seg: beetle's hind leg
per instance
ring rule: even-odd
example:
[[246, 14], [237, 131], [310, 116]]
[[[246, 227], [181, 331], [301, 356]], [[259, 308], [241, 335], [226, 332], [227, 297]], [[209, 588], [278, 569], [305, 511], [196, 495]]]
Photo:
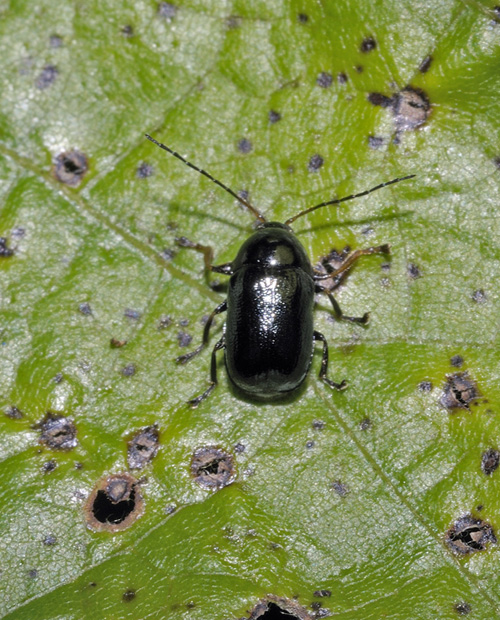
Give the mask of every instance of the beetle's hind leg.
[[331, 387], [338, 390], [342, 390], [346, 388], [347, 383], [344, 379], [341, 383], [337, 383], [327, 378], [328, 362], [328, 344], [326, 339], [324, 335], [317, 331], [313, 332], [315, 342], [316, 341], [321, 341], [323, 344], [323, 354], [320, 373], [319, 374], [319, 378]]
[[369, 319], [369, 312], [367, 312], [361, 317], [354, 317], [345, 315], [339, 305], [337, 301], [333, 295], [329, 290], [317, 285], [316, 286], [316, 291], [319, 292], [325, 293], [328, 297], [332, 305], [335, 315], [338, 320], [343, 320], [355, 323], [362, 324], [366, 324]]
[[227, 310], [227, 300], [225, 300], [215, 308], [208, 318], [204, 328], [202, 342], [197, 348], [190, 352], [181, 356], [177, 357], [175, 361], [179, 364], [184, 364], [193, 358], [201, 352], [205, 348], [208, 343], [209, 337], [209, 332], [213, 322], [215, 316]]
[[211, 381], [209, 387], [202, 394], [195, 398], [188, 401], [188, 403], [191, 407], [195, 408], [205, 399], [209, 396], [216, 386], [218, 382], [217, 379], [216, 356], [217, 351], [225, 348], [225, 336], [221, 336], [223, 337], [216, 343], [212, 352], [211, 361]]

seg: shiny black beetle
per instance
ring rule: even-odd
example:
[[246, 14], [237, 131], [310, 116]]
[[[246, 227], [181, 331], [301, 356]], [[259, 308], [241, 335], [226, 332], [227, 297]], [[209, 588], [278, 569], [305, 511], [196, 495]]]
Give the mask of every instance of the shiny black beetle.
[[194, 407], [207, 397], [217, 385], [216, 364], [216, 352], [225, 349], [225, 362], [230, 381], [247, 395], [261, 399], [272, 399], [285, 395], [298, 387], [308, 374], [312, 360], [314, 341], [323, 342], [323, 354], [319, 378], [333, 388], [343, 389], [347, 382], [336, 383], [327, 378], [328, 348], [326, 338], [313, 327], [314, 292], [323, 292], [328, 296], [338, 319], [364, 324], [368, 319], [368, 313], [361, 317], [345, 316], [330, 291], [317, 283], [330, 277], [335, 283], [361, 255], [389, 252], [389, 245], [384, 245], [355, 251], [344, 260], [338, 269], [325, 273], [315, 270], [303, 247], [289, 225], [300, 217], [317, 209], [363, 196], [381, 188], [416, 176], [411, 175], [389, 181], [360, 193], [324, 202], [301, 212], [283, 223], [267, 221], [261, 213], [244, 199], [205, 171], [195, 166], [167, 146], [146, 135], [148, 139], [221, 187], [246, 207], [257, 219], [256, 231], [243, 243], [236, 257], [232, 262], [216, 266], [212, 264], [213, 252], [211, 247], [191, 242], [183, 237], [176, 239], [180, 246], [194, 248], [203, 253], [207, 270], [230, 276], [227, 299], [217, 306], [206, 322], [201, 345], [191, 352], [177, 358], [178, 363], [184, 364], [203, 350], [208, 343], [210, 328], [216, 315], [228, 311], [223, 335], [214, 347], [211, 360], [211, 382], [206, 391], [188, 402]]

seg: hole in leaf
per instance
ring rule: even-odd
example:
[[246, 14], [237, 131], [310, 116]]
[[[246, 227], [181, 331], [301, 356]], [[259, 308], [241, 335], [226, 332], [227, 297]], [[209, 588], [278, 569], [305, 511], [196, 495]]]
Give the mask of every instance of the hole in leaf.
[[56, 157], [54, 167], [54, 174], [56, 179], [67, 185], [74, 187], [79, 185], [88, 169], [88, 163], [87, 158], [84, 153], [76, 150], [61, 153]]
[[38, 423], [34, 425], [34, 428], [39, 429], [41, 433], [39, 442], [50, 449], [57, 450], [72, 450], [78, 443], [76, 436], [77, 431], [73, 421], [67, 417], [47, 412], [44, 418]]
[[259, 602], [253, 609], [248, 620], [311, 620], [314, 618], [307, 611], [295, 601], [270, 595], [267, 599]]
[[439, 401], [442, 406], [450, 410], [461, 408], [469, 410], [469, 403], [481, 396], [476, 383], [472, 380], [467, 372], [448, 374], [446, 383], [443, 389], [443, 394]]
[[449, 547], [457, 554], [465, 555], [485, 550], [488, 543], [496, 544], [497, 540], [491, 525], [483, 520], [476, 519], [470, 515], [465, 515], [456, 521], [446, 534], [445, 540]]
[[87, 524], [90, 528], [99, 531], [119, 531], [127, 528], [143, 513], [143, 501], [138, 482], [134, 477], [127, 473], [116, 474], [103, 478], [99, 481], [86, 502], [85, 509]]
[[141, 469], [150, 463], [152, 459], [156, 456], [159, 446], [159, 432], [155, 424], [137, 432], [130, 440], [127, 445], [127, 461], [130, 469]]
[[235, 472], [233, 460], [233, 456], [215, 447], [203, 447], [194, 452], [191, 464], [191, 473], [197, 483], [203, 488], [213, 490], [221, 488], [228, 485], [234, 480]]
[[492, 448], [483, 452], [481, 460], [481, 469], [485, 475], [491, 475], [498, 467], [500, 463], [500, 452], [497, 450]]

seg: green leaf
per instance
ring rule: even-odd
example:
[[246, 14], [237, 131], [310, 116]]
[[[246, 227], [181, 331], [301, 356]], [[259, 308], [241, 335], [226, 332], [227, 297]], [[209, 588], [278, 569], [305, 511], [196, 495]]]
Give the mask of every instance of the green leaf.
[[[327, 611], [340, 620], [456, 618], [470, 608], [475, 618], [495, 618], [500, 606], [496, 543], [468, 554], [457, 554], [445, 540], [447, 531], [466, 514], [498, 531], [500, 525], [499, 470], [485, 475], [482, 454], [498, 448], [500, 250], [498, 217], [499, 11], [481, 0], [355, 2], [185, 0], [175, 4], [45, 2], [0, 5], [0, 234], [15, 254], [0, 257], [0, 405], [6, 413], [0, 420], [0, 615], [11, 620], [110, 618], [192, 618], [215, 620], [248, 616], [253, 605], [268, 595], [293, 599], [318, 617]], [[176, 235], [214, 246], [216, 263], [230, 262], [251, 230], [252, 219], [221, 189], [145, 140], [145, 132], [171, 146], [236, 191], [247, 190], [250, 200], [272, 220], [282, 221], [308, 207], [412, 173], [417, 177], [340, 206], [320, 209], [293, 224], [313, 263], [333, 250], [391, 244], [391, 257], [363, 257], [335, 294], [348, 316], [371, 312], [369, 327], [333, 322], [327, 298], [319, 299], [314, 324], [330, 341], [330, 378], [350, 381], [345, 392], [334, 392], [317, 379], [322, 353], [317, 349], [307, 383], [285, 402], [261, 404], [234, 394], [219, 358], [219, 387], [194, 411], [185, 404], [208, 386], [210, 350], [183, 367], [173, 360], [202, 339], [201, 321], [225, 296], [206, 286], [201, 256], [175, 247]], [[103, 477], [127, 471], [127, 443], [136, 432], [155, 423], [160, 432], [160, 451], [143, 471], [135, 471], [144, 500], [144, 513], [123, 532], [95, 532], [86, 527], [85, 500]], [[214, 492], [199, 487], [190, 474], [192, 454], [203, 446], [215, 446], [235, 457], [235, 482]], [[408, 86], [429, 99], [430, 115], [419, 128], [399, 132], [393, 112], [398, 95]], [[40, 423], [49, 411], [74, 421], [78, 446], [65, 452], [41, 443]], [[448, 410], [441, 403], [448, 375], [465, 372], [480, 394], [465, 407]], [[72, 187], [56, 177], [57, 160], [70, 178], [80, 164], [60, 155], [77, 151], [87, 157], [88, 169]], [[461, 538], [473, 546], [478, 534], [472, 526]], [[405, 109], [422, 114], [418, 96]], [[215, 343], [224, 321], [219, 316], [211, 341]], [[455, 385], [451, 393], [467, 399]]]

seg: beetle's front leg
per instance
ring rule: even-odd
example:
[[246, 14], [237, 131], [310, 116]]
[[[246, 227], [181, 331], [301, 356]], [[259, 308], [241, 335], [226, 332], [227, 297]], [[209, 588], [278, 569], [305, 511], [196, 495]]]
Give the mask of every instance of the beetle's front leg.
[[212, 352], [211, 361], [211, 382], [207, 390], [199, 396], [188, 401], [188, 403], [191, 407], [195, 408], [205, 399], [209, 396], [216, 386], [218, 382], [217, 380], [216, 357], [216, 353], [221, 349], [225, 349], [225, 336], [223, 335], [221, 339], [216, 343]]
[[201, 352], [205, 348], [208, 343], [209, 337], [209, 331], [212, 325], [214, 319], [216, 315], [226, 311], [227, 309], [227, 300], [225, 300], [220, 304], [219, 304], [209, 316], [204, 328], [202, 342], [196, 349], [188, 353], [183, 355], [176, 358], [176, 363], [180, 364], [184, 364], [188, 361], [193, 358]]
[[338, 390], [342, 390], [347, 387], [347, 383], [344, 379], [341, 383], [334, 382], [327, 377], [328, 363], [328, 344], [326, 339], [323, 334], [317, 331], [313, 332], [315, 342], [316, 341], [321, 341], [323, 344], [323, 354], [321, 368], [319, 375], [319, 378], [331, 387]]
[[355, 323], [362, 324], [366, 324], [369, 319], [369, 313], [367, 312], [361, 317], [354, 317], [345, 315], [339, 305], [337, 301], [333, 295], [329, 290], [322, 287], [316, 284], [316, 291], [318, 292], [325, 293], [328, 297], [332, 305], [335, 315], [338, 320], [343, 320]]
[[219, 265], [213, 265], [212, 263], [214, 256], [214, 252], [212, 247], [193, 242], [182, 236], [175, 239], [176, 243], [181, 247], [191, 248], [203, 254], [205, 269], [205, 274], [207, 278], [210, 271], [223, 274], [229, 276], [233, 274], [232, 263], [226, 263]]

